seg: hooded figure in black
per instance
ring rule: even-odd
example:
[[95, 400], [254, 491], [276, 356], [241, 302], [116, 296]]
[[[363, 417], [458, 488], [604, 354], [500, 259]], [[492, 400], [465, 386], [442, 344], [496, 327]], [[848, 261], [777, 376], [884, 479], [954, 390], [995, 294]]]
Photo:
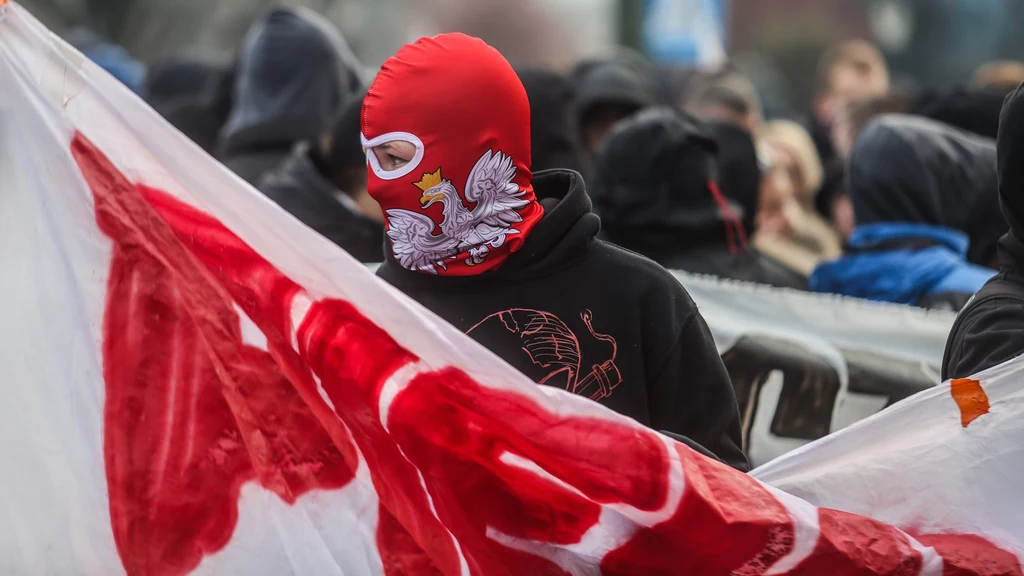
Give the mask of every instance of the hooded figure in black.
[[170, 123], [210, 154], [214, 152], [218, 135], [227, 118], [231, 108], [231, 92], [234, 79], [234, 70], [232, 65], [192, 58], [176, 57], [154, 65], [149, 70], [146, 86], [147, 102]]
[[541, 171], [551, 169], [568, 169], [583, 173], [583, 163], [580, 149], [572, 127], [572, 108], [575, 94], [573, 85], [568, 78], [552, 70], [541, 68], [531, 68], [517, 71], [529, 99], [531, 116], [530, 121], [533, 171]]
[[291, 151], [295, 143], [316, 138], [330, 126], [344, 101], [362, 87], [361, 67], [336, 29], [322, 17], [309, 10], [276, 8], [250, 28], [243, 46], [234, 87], [234, 101], [230, 116], [222, 131], [219, 157], [227, 167], [252, 184], [257, 184], [261, 176], [278, 165]]
[[666, 268], [792, 288], [806, 288], [806, 281], [798, 274], [747, 246], [739, 205], [726, 199], [717, 186], [719, 171], [716, 141], [695, 121], [664, 107], [643, 112], [620, 125], [609, 138], [598, 157], [598, 177], [601, 189], [595, 200], [607, 240], [651, 258]]
[[847, 172], [858, 226], [883, 222], [908, 222], [941, 226], [962, 232], [969, 237], [968, 261], [978, 265], [989, 266], [993, 263], [998, 239], [1006, 232], [1008, 227], [1000, 212], [997, 193], [996, 148], [992, 141], [928, 119], [910, 116], [886, 115], [873, 122], [860, 138]]
[[1005, 218], [1011, 229], [999, 242], [998, 255], [999, 273], [985, 284], [958, 316], [948, 338], [942, 368], [942, 379], [967, 377], [1021, 355], [1024, 351], [1024, 85], [1007, 96], [1001, 116], [997, 143], [999, 196]]
[[716, 142], [718, 151], [718, 168], [717, 172], [722, 193], [739, 207], [739, 216], [746, 232], [751, 235], [754, 231], [756, 214], [759, 204], [761, 185], [761, 170], [755, 143], [749, 131], [733, 122], [706, 122], [705, 127]]
[[369, 196], [366, 190], [366, 158], [360, 142], [360, 118], [363, 96], [350, 98], [330, 130], [314, 141], [298, 143], [279, 167], [264, 176], [259, 186], [262, 192], [305, 224], [338, 245], [355, 258], [364, 263], [378, 263], [383, 259], [382, 242], [384, 231], [380, 208]]
[[847, 244], [847, 253], [839, 259], [819, 265], [810, 277], [811, 290], [929, 308], [960, 310], [995, 272], [977, 263], [991, 263], [997, 241], [1007, 228], [999, 212], [996, 191], [995, 149], [990, 141], [924, 118], [890, 115], [874, 120], [858, 139], [848, 164], [849, 188], [857, 224]]
[[589, 158], [594, 156], [615, 124], [642, 109], [653, 105], [655, 101], [651, 80], [643, 75], [638, 68], [618, 59], [603, 61], [586, 62], [579, 66], [575, 76], [576, 82], [575, 120], [580, 135], [579, 140]]

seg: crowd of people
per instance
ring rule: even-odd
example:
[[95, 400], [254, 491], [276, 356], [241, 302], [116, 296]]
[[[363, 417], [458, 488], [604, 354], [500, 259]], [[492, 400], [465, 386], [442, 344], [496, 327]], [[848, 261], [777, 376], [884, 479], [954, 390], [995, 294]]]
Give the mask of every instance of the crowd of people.
[[287, 211], [364, 263], [382, 262], [377, 274], [535, 379], [589, 397], [650, 426], [682, 438], [738, 468], [745, 467], [735, 395], [708, 328], [686, 290], [665, 269], [959, 312], [944, 358], [943, 377], [965, 377], [1024, 352], [1024, 195], [1024, 162], [1024, 64], [1003, 61], [983, 66], [968, 85], [904, 95], [893, 89], [884, 55], [867, 41], [844, 42], [821, 56], [814, 106], [805, 117], [766, 119], [754, 85], [729, 64], [717, 71], [665, 69], [626, 49], [581, 62], [569, 74], [541, 68], [514, 69], [483, 41], [456, 33], [426, 38], [404, 47], [375, 74], [368, 74], [334, 26], [311, 11], [277, 8], [253, 24], [232, 65], [180, 58], [151, 67], [139, 92], [174, 126]]

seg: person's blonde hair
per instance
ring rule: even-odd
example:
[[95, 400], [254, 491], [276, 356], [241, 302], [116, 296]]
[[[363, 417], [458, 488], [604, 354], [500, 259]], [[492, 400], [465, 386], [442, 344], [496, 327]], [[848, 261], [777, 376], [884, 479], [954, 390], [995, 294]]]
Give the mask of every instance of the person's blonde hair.
[[808, 207], [813, 205], [814, 198], [821, 187], [824, 179], [824, 171], [819, 155], [812, 139], [806, 129], [796, 122], [781, 119], [768, 122], [763, 127], [759, 135], [762, 140], [770, 145], [783, 149], [789, 153], [795, 158], [803, 180], [801, 188], [797, 190], [801, 205]]

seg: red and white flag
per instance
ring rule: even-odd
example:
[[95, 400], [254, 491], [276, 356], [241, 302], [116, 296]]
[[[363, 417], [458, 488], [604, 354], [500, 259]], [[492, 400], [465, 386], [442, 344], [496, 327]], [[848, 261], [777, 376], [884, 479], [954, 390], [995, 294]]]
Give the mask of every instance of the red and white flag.
[[[1024, 539], [1023, 368], [1018, 364], [926, 392], [758, 472], [788, 493], [721, 465], [588, 400], [534, 384], [471, 340], [372, 276], [360, 264], [289, 216], [199, 150], [131, 93], [52, 34], [17, 5], [0, 5], [0, 513], [0, 571], [23, 574], [345, 574], [523, 575], [528, 574], [953, 575], [1020, 574]], [[921, 431], [893, 440], [893, 429]]]

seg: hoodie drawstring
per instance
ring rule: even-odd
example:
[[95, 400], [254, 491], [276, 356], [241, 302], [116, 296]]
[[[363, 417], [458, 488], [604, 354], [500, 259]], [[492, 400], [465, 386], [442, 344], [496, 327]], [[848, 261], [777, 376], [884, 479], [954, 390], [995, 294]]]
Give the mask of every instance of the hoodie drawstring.
[[734, 255], [747, 251], [747, 235], [742, 222], [722, 193], [717, 183], [710, 179], [707, 184], [709, 190], [718, 205], [725, 223], [727, 238], [727, 242], [730, 253]]

